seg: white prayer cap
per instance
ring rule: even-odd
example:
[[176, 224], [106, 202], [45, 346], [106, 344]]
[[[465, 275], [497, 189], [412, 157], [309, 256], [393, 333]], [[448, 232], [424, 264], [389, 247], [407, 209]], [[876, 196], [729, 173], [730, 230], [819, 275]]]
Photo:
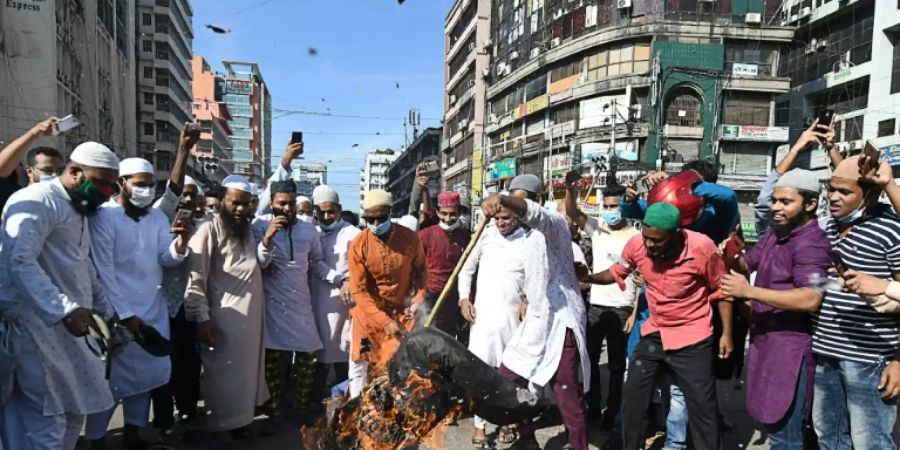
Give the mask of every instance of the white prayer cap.
[[191, 177], [187, 175], [185, 175], [184, 185], [187, 186], [187, 185], [191, 185], [196, 187], [200, 195], [205, 195], [204, 191], [202, 187], [196, 180]]
[[227, 189], [236, 189], [245, 192], [249, 193], [254, 196], [256, 190], [253, 190], [251, 185], [248, 181], [244, 176], [236, 175], [230, 175], [224, 179], [222, 183], [222, 186]]
[[305, 202], [312, 203], [310, 199], [308, 197], [304, 196], [297, 196], [296, 199], [296, 204], [299, 205]]
[[119, 164], [119, 175], [123, 177], [125, 176], [129, 176], [141, 173], [154, 174], [155, 172], [151, 163], [143, 158], [125, 158]]
[[259, 194], [259, 187], [257, 183], [255, 183], [249, 182], [250, 190], [251, 195], [258, 196]]
[[70, 161], [89, 167], [115, 170], [119, 170], [119, 162], [117, 156], [109, 148], [102, 144], [95, 142], [88, 141], [77, 146], [70, 155]]
[[340, 200], [338, 194], [334, 189], [327, 185], [319, 185], [313, 190], [312, 199], [314, 205], [318, 205], [329, 202], [339, 204]]
[[416, 232], [418, 231], [419, 221], [417, 218], [411, 215], [405, 215], [398, 219], [390, 219], [395, 223], [413, 231]]

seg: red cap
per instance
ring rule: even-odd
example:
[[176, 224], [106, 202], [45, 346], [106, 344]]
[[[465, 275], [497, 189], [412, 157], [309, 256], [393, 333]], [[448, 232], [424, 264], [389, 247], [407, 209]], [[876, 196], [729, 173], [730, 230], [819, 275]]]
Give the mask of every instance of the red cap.
[[648, 206], [658, 202], [665, 202], [670, 203], [677, 207], [681, 214], [681, 226], [686, 227], [695, 221], [703, 211], [704, 203], [703, 199], [693, 193], [693, 187], [702, 180], [701, 174], [693, 170], [687, 170], [666, 179], [654, 187], [648, 194]]
[[443, 192], [438, 194], [437, 201], [439, 208], [457, 208], [460, 204], [460, 197], [459, 193], [455, 192]]

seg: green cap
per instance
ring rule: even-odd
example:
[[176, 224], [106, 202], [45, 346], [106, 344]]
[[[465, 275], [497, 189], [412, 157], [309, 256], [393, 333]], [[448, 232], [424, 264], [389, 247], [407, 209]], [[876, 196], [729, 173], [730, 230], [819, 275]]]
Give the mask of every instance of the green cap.
[[670, 203], [660, 202], [651, 205], [646, 211], [643, 223], [646, 226], [667, 230], [675, 230], [680, 227], [681, 215], [677, 207]]

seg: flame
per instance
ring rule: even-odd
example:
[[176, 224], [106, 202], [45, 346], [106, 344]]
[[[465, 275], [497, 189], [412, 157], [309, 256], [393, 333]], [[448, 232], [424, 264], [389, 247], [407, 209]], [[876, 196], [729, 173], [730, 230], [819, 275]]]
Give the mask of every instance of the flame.
[[357, 399], [346, 399], [334, 412], [330, 425], [326, 425], [324, 418], [314, 426], [302, 428], [301, 432], [304, 448], [314, 450], [346, 449], [351, 450], [399, 450], [422, 442], [432, 448], [443, 449], [443, 433], [447, 421], [459, 418], [470, 405], [455, 399], [435, 381], [437, 377], [420, 375], [412, 370], [404, 382], [392, 384], [386, 375], [376, 376]]

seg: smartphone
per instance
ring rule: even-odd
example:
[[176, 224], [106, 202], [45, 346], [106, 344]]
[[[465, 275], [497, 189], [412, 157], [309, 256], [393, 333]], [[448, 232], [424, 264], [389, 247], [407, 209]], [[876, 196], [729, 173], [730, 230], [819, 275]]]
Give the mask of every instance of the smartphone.
[[862, 154], [866, 157], [864, 164], [860, 169], [861, 173], [865, 174], [878, 168], [880, 163], [879, 160], [882, 153], [872, 140], [867, 140], [867, 141]]
[[639, 196], [647, 193], [650, 191], [650, 187], [647, 178], [640, 178], [635, 184], [635, 188]]
[[293, 131], [291, 139], [290, 144], [293, 144], [303, 142], [303, 133], [298, 131]]
[[73, 115], [70, 114], [56, 122], [55, 127], [54, 125], [53, 136], [58, 135], [66, 132], [81, 125], [80, 121]]
[[179, 209], [176, 213], [172, 223], [172, 228], [176, 227], [180, 223], [188, 223], [192, 218], [193, 214], [191, 210], [187, 209]]
[[817, 126], [830, 127], [834, 119], [834, 115], [835, 111], [832, 109], [825, 109], [819, 113], [818, 118], [818, 122]]
[[438, 172], [439, 170], [438, 161], [425, 161], [419, 165], [420, 171], [423, 174]]

